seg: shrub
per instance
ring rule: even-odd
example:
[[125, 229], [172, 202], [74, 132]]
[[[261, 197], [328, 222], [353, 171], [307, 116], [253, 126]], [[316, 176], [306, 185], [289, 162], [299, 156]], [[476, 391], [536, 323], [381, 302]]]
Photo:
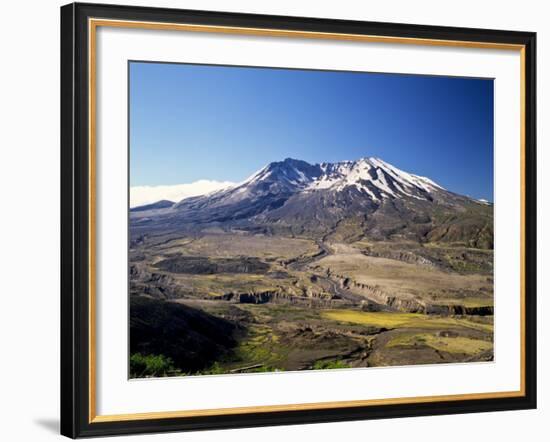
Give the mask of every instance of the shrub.
[[132, 378], [141, 377], [157, 377], [166, 376], [170, 371], [174, 371], [175, 368], [171, 359], [162, 355], [143, 355], [140, 353], [133, 353], [130, 358], [130, 375]]
[[318, 361], [317, 361], [313, 364], [312, 369], [316, 370], [317, 369], [331, 369], [350, 368], [350, 366], [344, 362], [340, 360], [320, 360]]
[[209, 375], [224, 374], [228, 372], [217, 362], [214, 363], [214, 364], [207, 369], [202, 371], [200, 371], [196, 374], [205, 375]]

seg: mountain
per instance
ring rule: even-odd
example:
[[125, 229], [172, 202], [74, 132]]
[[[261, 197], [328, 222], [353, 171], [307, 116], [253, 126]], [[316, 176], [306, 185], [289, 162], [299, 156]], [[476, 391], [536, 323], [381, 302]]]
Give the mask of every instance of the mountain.
[[493, 213], [491, 205], [448, 191], [428, 178], [405, 172], [378, 158], [372, 158], [312, 165], [304, 161], [288, 158], [283, 161], [270, 163], [240, 184], [201, 196], [184, 199], [156, 216], [150, 213], [145, 217], [134, 214], [132, 225], [136, 231], [151, 229], [197, 229], [213, 224], [228, 228], [237, 228], [269, 234], [283, 234], [302, 235], [320, 238], [331, 236], [347, 242], [365, 237], [376, 239], [400, 238], [422, 241], [464, 242], [475, 247], [492, 248], [493, 234]]
[[307, 162], [288, 158], [283, 161], [271, 163], [263, 168], [241, 183], [231, 188], [222, 190], [203, 196], [184, 199], [173, 208], [196, 222], [222, 222], [250, 218], [260, 213], [272, 210], [282, 206], [292, 195], [304, 190], [312, 183], [321, 176], [322, 171], [319, 165], [311, 165]]
[[130, 209], [130, 212], [136, 212], [152, 210], [159, 209], [163, 209], [172, 207], [175, 203], [171, 201], [165, 200], [160, 200], [160, 201], [150, 204], [148, 204], [136, 207]]

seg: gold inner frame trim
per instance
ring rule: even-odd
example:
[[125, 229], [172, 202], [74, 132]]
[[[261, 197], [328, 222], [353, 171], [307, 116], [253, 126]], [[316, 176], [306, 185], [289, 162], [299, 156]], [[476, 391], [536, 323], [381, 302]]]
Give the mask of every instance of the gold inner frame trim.
[[[525, 329], [525, 191], [525, 148], [525, 109], [526, 105], [525, 74], [525, 46], [520, 44], [398, 37], [340, 33], [332, 33], [256, 28], [134, 21], [90, 18], [88, 22], [89, 50], [88, 60], [89, 112], [89, 256], [89, 397], [89, 406], [88, 419], [90, 423], [228, 415], [290, 411], [319, 410], [335, 408], [342, 408], [451, 401], [509, 398], [525, 396]], [[521, 171], [520, 196], [521, 219], [520, 234], [520, 382], [520, 389], [516, 391], [494, 392], [361, 400], [223, 408], [103, 415], [96, 415], [96, 285], [95, 281], [96, 269], [96, 42], [97, 30], [99, 26], [107, 27], [178, 31], [259, 36], [335, 40], [377, 43], [506, 50], [518, 51], [520, 55], [520, 164]]]

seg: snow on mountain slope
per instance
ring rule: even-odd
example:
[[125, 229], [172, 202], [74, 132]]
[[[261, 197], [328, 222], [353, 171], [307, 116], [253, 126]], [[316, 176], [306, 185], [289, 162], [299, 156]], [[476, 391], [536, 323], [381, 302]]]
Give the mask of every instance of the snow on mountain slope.
[[283, 161], [270, 163], [242, 182], [229, 188], [202, 197], [185, 199], [174, 206], [175, 209], [191, 205], [197, 208], [207, 204], [214, 208], [243, 203], [250, 204], [263, 199], [268, 203], [272, 200], [274, 204], [279, 204], [280, 200], [304, 189], [321, 175], [320, 165], [311, 165], [304, 161], [287, 158]]
[[[377, 158], [363, 158], [356, 161], [348, 161], [336, 163], [324, 163], [320, 165], [323, 174], [306, 188], [311, 191], [325, 189], [340, 191], [350, 186], [354, 186], [360, 191], [365, 193], [375, 201], [390, 197], [396, 198], [399, 194], [421, 199], [430, 199], [427, 195], [435, 190], [445, 190], [430, 179], [405, 172]], [[375, 193], [373, 187], [379, 192]]]

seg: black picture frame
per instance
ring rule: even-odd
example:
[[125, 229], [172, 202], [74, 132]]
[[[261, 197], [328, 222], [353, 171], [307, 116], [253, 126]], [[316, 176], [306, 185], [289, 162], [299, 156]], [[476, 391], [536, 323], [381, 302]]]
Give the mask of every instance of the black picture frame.
[[[246, 427], [449, 414], [536, 408], [536, 33], [524, 32], [323, 19], [141, 7], [72, 3], [61, 8], [61, 434], [72, 438], [123, 434]], [[89, 137], [89, 40], [88, 18], [97, 18], [168, 23], [178, 23], [263, 29], [274, 29], [323, 33], [334, 33], [519, 45], [523, 45], [525, 94], [524, 107], [524, 250], [524, 367], [524, 395], [520, 396], [352, 407], [325, 408], [316, 410], [257, 412], [211, 416], [158, 418], [96, 422], [90, 419], [90, 347], [89, 265], [90, 247], [88, 232], [90, 223], [89, 153], [87, 148]]]

